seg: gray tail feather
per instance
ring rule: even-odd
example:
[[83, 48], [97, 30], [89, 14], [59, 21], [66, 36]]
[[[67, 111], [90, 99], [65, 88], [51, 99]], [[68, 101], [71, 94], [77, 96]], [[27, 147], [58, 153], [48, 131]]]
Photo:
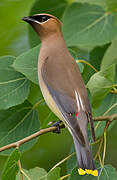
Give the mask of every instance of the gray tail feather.
[[93, 158], [90, 148], [89, 144], [87, 144], [84, 146], [79, 143], [77, 139], [73, 136], [74, 143], [75, 145], [76, 155], [78, 163], [78, 167], [84, 169], [84, 170], [87, 169], [93, 170], [96, 169], [93, 159]]

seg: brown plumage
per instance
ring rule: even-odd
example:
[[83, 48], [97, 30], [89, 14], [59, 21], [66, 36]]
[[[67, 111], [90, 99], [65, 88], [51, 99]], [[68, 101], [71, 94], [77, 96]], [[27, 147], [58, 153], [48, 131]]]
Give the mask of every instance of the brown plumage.
[[[94, 131], [93, 122], [91, 114], [91, 110], [87, 95], [87, 92], [80, 73], [78, 66], [73, 58], [67, 49], [61, 30], [61, 22], [55, 17], [51, 15], [47, 14], [38, 14], [28, 17], [24, 17], [23, 20], [29, 23], [39, 35], [42, 43], [39, 55], [38, 68], [38, 75], [40, 87], [45, 100], [48, 105], [53, 112], [64, 122], [66, 126], [69, 130], [73, 138], [75, 146], [78, 163], [79, 168], [85, 169], [89, 169], [93, 170], [96, 169], [93, 160], [88, 140], [88, 136], [87, 131], [88, 121], [90, 122], [93, 139], [95, 139], [95, 135]], [[74, 113], [77, 113], [77, 116], [73, 116]]]

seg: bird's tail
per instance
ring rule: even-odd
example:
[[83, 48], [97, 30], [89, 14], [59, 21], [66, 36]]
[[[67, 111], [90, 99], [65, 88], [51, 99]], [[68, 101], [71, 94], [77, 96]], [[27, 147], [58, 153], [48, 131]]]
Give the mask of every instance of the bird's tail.
[[85, 145], [84, 146], [80, 144], [78, 140], [77, 140], [74, 135], [73, 138], [75, 147], [77, 160], [78, 162], [78, 167], [79, 167], [78, 171], [80, 175], [89, 174], [91, 174], [95, 176], [98, 176], [98, 171], [97, 171], [94, 163], [92, 154], [90, 148], [89, 144], [88, 143]]

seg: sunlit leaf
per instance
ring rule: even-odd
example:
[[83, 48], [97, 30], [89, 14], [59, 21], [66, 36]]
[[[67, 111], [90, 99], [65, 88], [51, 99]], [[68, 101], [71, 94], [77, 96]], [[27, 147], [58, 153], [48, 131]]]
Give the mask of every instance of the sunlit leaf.
[[110, 90], [112, 87], [114, 83], [115, 67], [116, 66], [112, 65], [110, 67], [103, 71], [100, 71], [94, 74], [90, 79], [87, 85], [87, 86], [89, 89], [91, 93], [92, 99], [92, 106], [95, 108], [99, 106], [101, 102]]
[[[42, 180], [39, 178], [41, 178], [46, 175], [47, 175], [47, 171], [46, 173], [45, 169], [37, 167], [34, 168], [29, 170], [30, 171], [23, 169], [23, 170], [26, 175], [32, 180]], [[20, 180], [20, 171], [17, 175], [16, 180]], [[23, 173], [23, 180], [27, 180], [27, 178]]]
[[112, 41], [115, 36], [117, 32], [117, 27], [115, 26], [114, 17], [112, 14], [107, 14], [100, 6], [92, 5], [84, 3], [83, 4], [79, 3], [73, 3], [72, 5], [68, 7], [64, 14], [63, 19], [63, 31], [66, 42], [68, 46], [86, 46], [90, 45], [91, 46], [102, 45]]
[[117, 45], [117, 38], [113, 40], [112, 43], [108, 48], [102, 60], [101, 65], [101, 69], [104, 69], [110, 66], [111, 64], [116, 63], [117, 65], [117, 47], [116, 49]]
[[13, 66], [15, 69], [23, 74], [29, 79], [33, 82], [37, 84], [38, 84], [37, 66], [38, 60], [38, 56], [40, 48], [40, 46], [36, 46], [38, 47], [33, 48], [30, 50], [24, 53], [17, 58], [16, 59], [13, 65]]

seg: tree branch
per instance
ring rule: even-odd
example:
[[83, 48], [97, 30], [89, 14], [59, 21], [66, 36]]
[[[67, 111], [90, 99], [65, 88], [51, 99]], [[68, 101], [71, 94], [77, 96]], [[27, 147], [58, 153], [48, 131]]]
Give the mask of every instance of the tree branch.
[[113, 114], [113, 115], [106, 116], [102, 116], [94, 117], [93, 120], [96, 121], [110, 121], [117, 120], [117, 114]]
[[[56, 128], [58, 127], [52, 126], [54, 127], [45, 128], [47, 129], [42, 129], [39, 131], [33, 134], [18, 141], [7, 145], [0, 148], [0, 152], [1, 152], [8, 149], [13, 148], [19, 147], [21, 145], [39, 136], [45, 134], [49, 132], [53, 132], [58, 129]], [[112, 122], [113, 120], [117, 120], [117, 114], [115, 114], [108, 116], [104, 116], [94, 117], [93, 120], [96, 121], [107, 121]], [[65, 127], [63, 123], [61, 126], [60, 124], [60, 129], [64, 128]]]
[[[0, 148], [0, 152], [1, 152], [8, 149], [13, 148], [19, 147], [21, 145], [39, 136], [45, 134], [49, 132], [53, 132], [53, 131], [57, 130], [57, 127], [53, 126], [54, 127], [45, 128], [47, 129], [42, 129], [39, 131], [33, 134], [22, 139], [18, 141], [7, 145]], [[63, 125], [64, 124], [60, 125], [60, 129], [66, 127]]]

